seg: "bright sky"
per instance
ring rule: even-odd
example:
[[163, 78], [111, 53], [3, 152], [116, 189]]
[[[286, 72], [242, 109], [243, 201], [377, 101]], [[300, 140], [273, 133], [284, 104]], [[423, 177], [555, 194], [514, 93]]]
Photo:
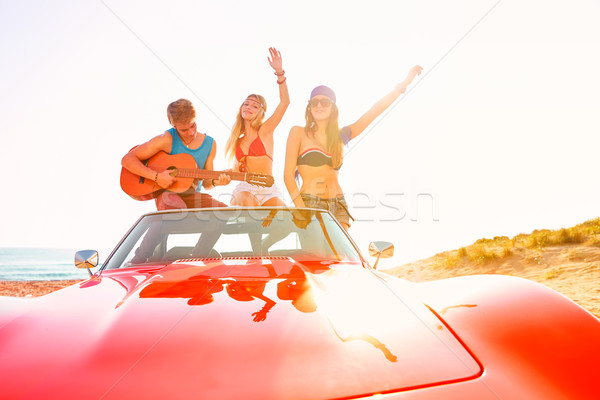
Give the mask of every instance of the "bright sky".
[[[396, 256], [386, 266], [414, 260], [472, 243], [479, 238], [571, 226], [600, 215], [599, 156], [600, 146], [600, 4], [597, 0], [549, 1], [472, 0], [386, 1], [169, 1], [0, 1], [0, 121], [1, 125], [0, 168], [3, 178], [0, 246], [33, 246], [107, 249], [113, 247], [142, 213], [154, 210], [154, 202], [134, 202], [119, 187], [120, 159], [131, 147], [167, 130], [166, 105], [175, 99], [188, 98], [197, 106], [199, 130], [214, 136], [219, 146], [216, 169], [228, 168], [222, 151], [239, 106], [249, 92], [265, 95], [271, 112], [279, 101], [275, 77], [267, 62], [269, 45], [281, 50], [292, 102], [276, 133], [275, 178], [285, 191], [282, 178], [286, 137], [292, 125], [303, 125], [305, 103], [312, 88], [323, 83], [336, 90], [341, 125], [352, 123], [403, 78], [412, 65], [423, 65], [424, 71], [405, 96], [349, 146], [339, 178], [356, 221], [350, 231], [364, 253], [370, 240], [389, 240], [396, 245]], [[226, 202], [233, 185], [211, 193]]]

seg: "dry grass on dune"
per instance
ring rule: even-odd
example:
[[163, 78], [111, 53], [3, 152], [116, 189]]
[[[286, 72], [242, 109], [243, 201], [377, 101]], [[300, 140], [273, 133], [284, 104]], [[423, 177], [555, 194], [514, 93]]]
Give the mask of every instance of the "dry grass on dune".
[[600, 318], [600, 217], [583, 223], [571, 228], [556, 230], [537, 230], [529, 234], [521, 234], [512, 238], [504, 237], [496, 237], [492, 239], [480, 239], [471, 245], [456, 250], [444, 252], [427, 259], [386, 270], [385, 272], [413, 281], [426, 281], [466, 275], [483, 274], [501, 274], [521, 277], [541, 283], [563, 294], [576, 302]]

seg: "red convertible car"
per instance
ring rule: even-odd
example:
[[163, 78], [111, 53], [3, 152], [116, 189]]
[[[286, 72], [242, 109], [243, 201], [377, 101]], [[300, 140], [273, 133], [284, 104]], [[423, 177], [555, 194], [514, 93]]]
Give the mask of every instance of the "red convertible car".
[[[149, 213], [141, 217], [95, 274], [85, 281], [36, 299], [0, 297], [0, 399], [453, 399], [600, 399], [599, 369], [600, 351], [600, 321], [565, 297], [535, 282], [507, 276], [470, 276], [417, 284], [382, 273], [365, 260], [350, 237], [329, 213], [310, 209], [223, 208]], [[377, 258], [391, 255], [393, 247], [387, 242], [373, 242], [368, 251]], [[95, 266], [99, 254], [89, 250], [76, 254], [78, 266]]]

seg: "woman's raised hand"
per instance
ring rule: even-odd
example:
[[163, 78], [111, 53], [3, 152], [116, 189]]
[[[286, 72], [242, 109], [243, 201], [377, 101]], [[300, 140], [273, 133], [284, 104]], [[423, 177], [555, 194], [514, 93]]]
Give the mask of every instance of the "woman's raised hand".
[[269, 48], [270, 56], [269, 58], [268, 56], [268, 61], [270, 65], [274, 70], [276, 73], [280, 73], [283, 71], [282, 64], [282, 60], [281, 53], [274, 48], [273, 47]]
[[403, 94], [406, 89], [412, 82], [416, 76], [420, 75], [423, 69], [421, 66], [417, 65], [412, 67], [409, 71], [409, 72], [404, 81], [403, 81], [397, 85], [396, 86], [396, 90], [400, 91]]
[[410, 80], [409, 83], [417, 76], [420, 75], [423, 69], [423, 67], [416, 65], [411, 68], [407, 76], [406, 80]]

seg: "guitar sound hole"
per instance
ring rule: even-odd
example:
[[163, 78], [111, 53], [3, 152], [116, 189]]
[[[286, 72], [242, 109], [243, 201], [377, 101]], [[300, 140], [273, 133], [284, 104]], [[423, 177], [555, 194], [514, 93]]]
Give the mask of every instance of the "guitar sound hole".
[[177, 167], [173, 166], [171, 166], [166, 169], [170, 171], [171, 171], [170, 174], [172, 176], [176, 176], [178, 171], [177, 172]]

